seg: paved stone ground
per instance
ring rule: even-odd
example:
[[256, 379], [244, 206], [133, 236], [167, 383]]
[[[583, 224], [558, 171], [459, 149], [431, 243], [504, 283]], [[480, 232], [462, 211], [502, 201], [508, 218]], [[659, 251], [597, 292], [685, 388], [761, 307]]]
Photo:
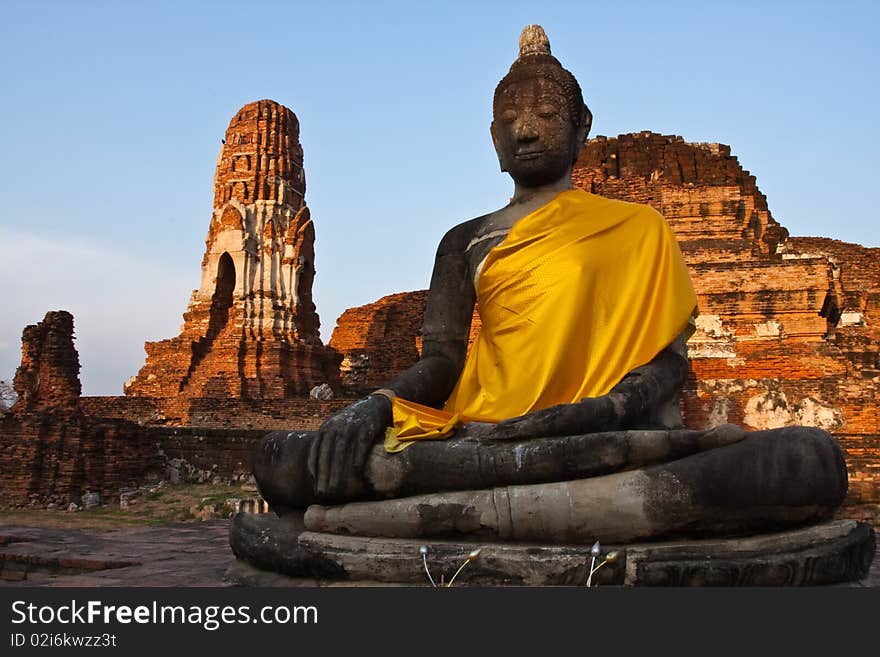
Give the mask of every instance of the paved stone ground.
[[105, 586], [214, 587], [231, 585], [223, 580], [224, 573], [235, 559], [227, 542], [229, 520], [212, 520], [208, 521], [112, 530], [74, 530], [0, 525], [0, 586]]
[[[0, 586], [43, 586], [66, 587], [119, 586], [195, 587], [220, 587], [233, 585], [224, 580], [224, 574], [235, 561], [227, 541], [229, 519], [102, 531], [0, 525]], [[880, 587], [880, 541], [878, 551], [867, 577], [860, 581], [840, 586]], [[313, 580], [301, 580], [304, 585], [321, 585]]]

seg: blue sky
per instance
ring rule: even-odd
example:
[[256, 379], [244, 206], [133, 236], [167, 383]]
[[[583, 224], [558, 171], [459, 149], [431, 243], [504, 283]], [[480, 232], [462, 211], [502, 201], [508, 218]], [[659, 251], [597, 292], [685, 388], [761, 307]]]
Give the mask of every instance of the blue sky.
[[594, 117], [593, 136], [648, 130], [730, 145], [744, 167], [754, 173], [776, 219], [794, 235], [819, 235], [880, 247], [875, 194], [880, 56], [874, 35], [880, 12], [872, 2], [442, 2], [110, 2], [1, 2], [0, 51], [3, 101], [0, 105], [0, 277], [5, 281], [6, 303], [0, 318], [0, 379], [10, 379], [19, 360], [21, 329], [55, 308], [74, 312], [84, 394], [121, 394], [122, 383], [144, 364], [143, 342], [176, 336], [190, 294], [199, 284], [201, 258], [211, 212], [214, 165], [228, 120], [245, 103], [269, 97], [291, 108], [300, 118], [309, 203], [317, 231], [315, 296], [326, 342], [341, 311], [396, 291], [426, 288], [436, 243], [449, 226], [504, 205], [512, 187], [498, 168], [488, 133], [493, 89], [514, 58], [520, 28], [532, 22], [545, 26], [555, 55], [578, 77]]

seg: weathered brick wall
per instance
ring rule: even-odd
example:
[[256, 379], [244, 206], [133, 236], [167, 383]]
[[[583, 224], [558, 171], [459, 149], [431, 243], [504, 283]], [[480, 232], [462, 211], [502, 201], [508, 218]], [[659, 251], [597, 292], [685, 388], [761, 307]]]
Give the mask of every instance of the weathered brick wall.
[[[390, 379], [416, 362], [421, 352], [422, 346], [420, 332], [428, 290], [391, 294], [367, 305], [348, 309], [339, 317], [329, 345], [344, 357], [340, 366], [340, 376], [343, 389], [347, 394], [355, 395], [367, 393], [388, 384]], [[473, 341], [481, 326], [479, 311], [475, 307], [469, 334], [469, 342]]]
[[[241, 481], [250, 477], [249, 449], [266, 431], [274, 429], [301, 430], [316, 429], [329, 414], [354, 401], [346, 398], [323, 402], [307, 398], [257, 400], [219, 396], [211, 398], [164, 397], [80, 397], [78, 356], [73, 343], [73, 320], [68, 312], [47, 313], [45, 321], [24, 331], [22, 364], [16, 376], [16, 388], [22, 397], [13, 412], [0, 417], [0, 506], [15, 506], [80, 503], [83, 493], [97, 492], [106, 500], [115, 500], [123, 489], [161, 478], [184, 481]], [[178, 426], [193, 423], [203, 425], [196, 429]]]
[[244, 482], [251, 478], [250, 456], [256, 444], [266, 434], [265, 430], [220, 429], [142, 426], [127, 421], [90, 418], [79, 411], [63, 411], [55, 410], [0, 418], [0, 508], [55, 504], [63, 508], [72, 502], [79, 504], [84, 493], [98, 492], [105, 503], [117, 500], [122, 491], [162, 479], [178, 482]]
[[201, 398], [192, 400], [192, 405], [189, 412], [190, 424], [199, 427], [272, 430], [315, 430], [334, 412], [352, 403], [355, 398], [344, 398], [323, 402], [306, 398], [279, 400], [246, 400]]
[[845, 511], [877, 520], [880, 497], [879, 427], [877, 413], [877, 336], [863, 326], [844, 325], [841, 316], [858, 325], [857, 313], [868, 316], [873, 291], [880, 289], [877, 250], [820, 238], [793, 238], [773, 219], [753, 177], [743, 170], [726, 145], [688, 144], [676, 137], [642, 133], [592, 141], [579, 158], [575, 177], [579, 185], [595, 193], [625, 200], [650, 203], [664, 215], [677, 235], [690, 269], [699, 301], [698, 329], [689, 343], [693, 376], [682, 404], [686, 423], [692, 427], [708, 427], [728, 420], [749, 428], [771, 428], [793, 424], [819, 426], [836, 434], [846, 452], [850, 476], [850, 492]]
[[854, 369], [860, 372], [863, 378], [875, 379], [880, 377], [880, 248], [870, 248], [825, 238], [792, 238], [786, 242], [780, 250], [783, 258], [823, 257], [830, 263], [832, 280], [828, 306], [824, 312], [834, 320], [829, 328], [830, 338], [847, 357]]
[[418, 359], [420, 347], [419, 334], [427, 296], [426, 291], [400, 293], [386, 296], [371, 304], [347, 310], [341, 315], [331, 337], [330, 346], [344, 356], [341, 365], [341, 382], [345, 390], [356, 394], [379, 388], [388, 383], [390, 373], [396, 373], [408, 367]]
[[318, 401], [307, 397], [286, 399], [268, 399], [256, 400], [241, 398], [198, 398], [178, 400], [169, 398], [123, 397], [82, 397], [79, 405], [85, 414], [95, 417], [121, 419], [144, 425], [189, 426], [212, 429], [277, 430], [316, 430], [329, 415], [355, 401], [356, 397], [342, 397], [327, 401]]
[[736, 157], [730, 155], [730, 146], [718, 144], [691, 144], [676, 136], [659, 135], [648, 131], [611, 138], [600, 136], [589, 141], [579, 156], [573, 175], [575, 186], [603, 196], [652, 205], [665, 216], [685, 248], [714, 251], [713, 257], [739, 259], [745, 250], [758, 254], [774, 254], [777, 245], [789, 235], [771, 216], [765, 196], [758, 189], [755, 178], [741, 167]]
[[165, 398], [111, 396], [86, 396], [80, 398], [80, 408], [85, 415], [97, 418], [116, 419], [125, 420], [139, 424], [165, 424], [166, 416], [164, 410], [166, 405], [170, 400]]
[[155, 448], [139, 425], [123, 421], [87, 417], [80, 407], [79, 358], [73, 343], [73, 317], [66, 311], [48, 312], [41, 323], [25, 328], [22, 339], [22, 361], [14, 379], [19, 398], [13, 412], [0, 419], [0, 504], [25, 504], [33, 500], [42, 504], [53, 503], [60, 505], [79, 501], [84, 492], [96, 492], [106, 495], [116, 493], [124, 486], [132, 485], [141, 480], [145, 472], [156, 469], [159, 462]]
[[196, 482], [214, 481], [218, 478], [224, 482], [245, 481], [251, 479], [251, 455], [258, 442], [267, 433], [262, 430], [220, 429], [208, 429], [201, 427], [171, 428], [151, 427], [148, 433], [156, 445], [164, 466], [162, 474], [166, 479]]
[[123, 421], [97, 420], [85, 416], [79, 410], [54, 410], [18, 415], [10, 415], [0, 419], [0, 506], [28, 504], [32, 499], [42, 504], [53, 503], [63, 506], [71, 502], [78, 503], [85, 492], [98, 492], [104, 497], [114, 497], [122, 487], [139, 485], [149, 473], [161, 470], [161, 462], [155, 444], [143, 427]]
[[51, 408], [71, 409], [76, 407], [81, 391], [79, 377], [80, 363], [73, 341], [74, 335], [73, 317], [68, 311], [49, 311], [41, 322], [25, 327], [22, 336], [22, 359], [14, 377], [13, 386], [18, 397], [12, 412], [21, 413], [33, 412]]

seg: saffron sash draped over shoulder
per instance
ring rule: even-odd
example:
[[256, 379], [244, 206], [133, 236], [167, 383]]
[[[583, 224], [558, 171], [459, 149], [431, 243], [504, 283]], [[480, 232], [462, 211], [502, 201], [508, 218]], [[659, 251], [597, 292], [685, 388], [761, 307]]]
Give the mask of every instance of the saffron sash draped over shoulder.
[[385, 450], [397, 452], [417, 440], [447, 438], [460, 424], [471, 421], [497, 422], [549, 407], [605, 394], [630, 371], [650, 361], [685, 329], [696, 310], [696, 296], [676, 238], [661, 215], [648, 206], [607, 199], [581, 190], [567, 190], [516, 223], [503, 241], [489, 252], [477, 282], [477, 301], [483, 326], [468, 352], [461, 376], [442, 411], [398, 398], [393, 400], [393, 425], [386, 433]]

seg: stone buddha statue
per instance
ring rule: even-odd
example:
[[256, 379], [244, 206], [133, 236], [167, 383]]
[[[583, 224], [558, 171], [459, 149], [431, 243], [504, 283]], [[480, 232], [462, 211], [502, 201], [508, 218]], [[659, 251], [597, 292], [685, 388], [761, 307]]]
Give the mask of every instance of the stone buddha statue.
[[[555, 58], [541, 26], [524, 28], [518, 57], [495, 90], [491, 134], [501, 168], [513, 178], [513, 197], [497, 211], [459, 224], [447, 232], [437, 249], [424, 318], [421, 360], [380, 389], [330, 417], [316, 432], [284, 431], [267, 434], [254, 454], [253, 467], [259, 490], [280, 519], [237, 516], [230, 541], [237, 555], [257, 566], [291, 573], [320, 571], [327, 558], [315, 552], [292, 556], [303, 532], [422, 540], [506, 541], [574, 545], [743, 535], [818, 522], [830, 518], [847, 493], [847, 474], [841, 450], [832, 436], [816, 428], [794, 427], [748, 433], [730, 424], [703, 431], [683, 428], [678, 402], [688, 371], [686, 342], [696, 314], [696, 296], [675, 238], [662, 216], [649, 206], [609, 200], [572, 187], [572, 170], [593, 120], [576, 79]], [[468, 335], [475, 303], [479, 307], [483, 328], [468, 352]]]

